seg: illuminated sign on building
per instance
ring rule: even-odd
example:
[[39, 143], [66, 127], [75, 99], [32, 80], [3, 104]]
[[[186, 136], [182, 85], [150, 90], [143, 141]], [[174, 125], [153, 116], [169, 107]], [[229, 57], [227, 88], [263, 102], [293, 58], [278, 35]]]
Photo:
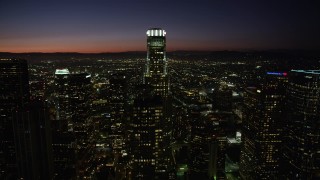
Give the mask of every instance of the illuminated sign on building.
[[287, 72], [267, 72], [268, 75], [272, 75], [283, 76], [287, 76]]
[[314, 74], [320, 74], [320, 70], [290, 70], [293, 72], [303, 73]]

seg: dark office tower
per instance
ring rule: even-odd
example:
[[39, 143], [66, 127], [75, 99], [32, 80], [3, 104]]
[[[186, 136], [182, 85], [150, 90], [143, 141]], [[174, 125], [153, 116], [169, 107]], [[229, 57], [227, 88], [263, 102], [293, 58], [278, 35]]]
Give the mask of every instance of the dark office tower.
[[126, 108], [127, 104], [126, 102], [128, 101], [127, 94], [127, 78], [124, 74], [120, 73], [117, 73], [112, 75], [109, 81], [108, 96], [110, 112], [110, 118], [111, 124], [110, 122], [111, 127], [109, 137], [111, 138], [113, 151], [116, 152], [124, 151], [125, 145], [126, 130], [127, 120], [127, 106]]
[[209, 141], [209, 161], [208, 174], [211, 179], [217, 179], [221, 180], [226, 179], [225, 172], [226, 151], [227, 139], [227, 132], [229, 128], [228, 126], [230, 126], [228, 122], [229, 122], [232, 114], [231, 113], [226, 111], [220, 112], [219, 110], [208, 115], [207, 126], [209, 126], [210, 130], [209, 129], [210, 134], [207, 138]]
[[92, 151], [94, 146], [92, 144], [92, 140], [90, 138], [93, 132], [93, 125], [92, 121], [89, 117], [90, 111], [90, 99], [92, 92], [91, 79], [91, 75], [87, 73], [79, 73], [77, 74], [70, 74], [68, 79], [67, 92], [69, 100], [68, 99], [69, 104], [68, 104], [71, 117], [71, 121], [69, 123], [69, 128], [73, 133], [75, 137], [76, 141], [76, 147], [77, 157], [76, 155], [77, 163], [76, 168], [77, 178], [81, 177], [85, 178], [91, 175], [86, 169], [91, 166], [90, 162], [93, 157]]
[[207, 139], [209, 140], [208, 145], [209, 143], [209, 163], [208, 174], [210, 178], [215, 179], [225, 179], [225, 166], [226, 154], [227, 136], [234, 133], [235, 125], [233, 124], [232, 101], [232, 90], [225, 84], [221, 84], [216, 88], [214, 90], [212, 96], [212, 108], [213, 112], [208, 115], [208, 122], [210, 129], [209, 131], [210, 133]]
[[212, 141], [209, 146], [209, 161], [208, 174], [210, 178], [215, 180], [219, 179], [220, 180], [224, 180], [225, 178], [225, 163], [226, 157], [225, 159], [226, 154], [226, 150], [227, 138], [225, 137], [216, 137], [212, 139]]
[[148, 86], [143, 86], [138, 89], [141, 93], [135, 101], [133, 106], [133, 110], [131, 119], [131, 123], [132, 131], [130, 145], [131, 150], [130, 153], [132, 155], [133, 171], [133, 179], [154, 179], [155, 177], [156, 164], [161, 156], [159, 151], [163, 143], [161, 138], [162, 130], [159, 126], [160, 121], [163, 120], [163, 107], [161, 99], [159, 96], [154, 96], [152, 93], [152, 87]]
[[218, 111], [231, 112], [232, 106], [232, 90], [227, 87], [229, 86], [225, 85], [220, 85], [220, 86], [216, 88], [213, 92], [212, 98], [213, 102], [212, 107], [213, 111]]
[[[74, 131], [78, 136], [78, 140], [82, 139], [82, 136], [86, 136], [88, 132], [88, 119], [90, 111], [90, 97], [92, 93], [91, 79], [91, 75], [87, 73], [80, 73], [78, 74], [70, 74], [69, 76], [67, 88], [69, 110], [71, 115], [71, 120], [69, 123], [69, 127], [72, 128], [73, 133]], [[84, 143], [86, 142], [82, 142], [80, 143]]]
[[30, 111], [29, 110], [30, 96], [29, 92], [28, 69], [27, 61], [23, 60], [0, 60], [0, 118], [1, 116], [0, 125], [0, 179], [17, 179], [21, 178], [26, 179], [39, 179], [38, 163], [36, 155], [34, 150], [40, 145], [36, 143], [35, 136], [35, 123], [29, 115]]
[[45, 98], [44, 94], [45, 92], [45, 84], [47, 84], [43, 81], [30, 81], [29, 83], [30, 87], [31, 97], [32, 101], [34, 99], [44, 100]]
[[36, 146], [37, 147], [32, 150], [35, 152], [37, 161], [38, 161], [38, 167], [37, 171], [39, 172], [39, 179], [52, 179], [53, 177], [53, 170], [52, 147], [52, 142], [51, 125], [49, 115], [50, 115], [48, 106], [47, 105], [45, 101], [37, 100], [32, 100], [30, 104], [30, 109], [29, 116], [32, 120], [35, 127], [33, 128], [34, 130]]
[[60, 124], [60, 130], [77, 131], [84, 131], [78, 129], [84, 126], [81, 126], [87, 118], [89, 109], [88, 110], [91, 91], [91, 75], [87, 73], [71, 74], [68, 69], [58, 69], [55, 73], [55, 88], [57, 116], [57, 120], [61, 121]]
[[132, 159], [133, 177], [140, 179], [169, 179], [169, 171], [172, 170], [170, 152], [169, 148], [170, 144], [166, 138], [166, 117], [163, 99], [153, 91], [153, 87], [149, 85], [141, 85], [138, 89], [139, 92], [138, 97], [134, 101], [132, 113], [130, 121], [131, 136], [130, 141], [130, 152]]
[[190, 157], [191, 155], [190, 170], [190, 178], [193, 179], [197, 178], [204, 179], [208, 177], [209, 153], [209, 146], [208, 139], [212, 137], [211, 136], [210, 133], [208, 129], [209, 125], [206, 123], [208, 122], [206, 117], [201, 116], [201, 112], [200, 107], [197, 106], [193, 107], [188, 110], [188, 114], [190, 119], [191, 132], [190, 134], [191, 140]]
[[285, 163], [284, 165], [286, 178], [291, 179], [320, 179], [320, 101], [320, 71], [308, 70], [292, 70], [289, 74], [289, 81], [287, 91], [286, 119], [284, 127], [284, 157]]
[[166, 33], [165, 30], [163, 30], [159, 28], [152, 28], [147, 31], [147, 60], [145, 70], [144, 72], [143, 83], [152, 85], [156, 94], [156, 95], [160, 95], [163, 97], [167, 97], [168, 95], [169, 88], [168, 81], [167, 64], [166, 53], [166, 36], [165, 38]]
[[54, 123], [52, 124], [55, 126], [54, 129], [60, 131], [68, 131], [68, 125], [70, 129], [71, 128], [72, 128], [69, 123], [71, 123], [71, 115], [69, 97], [69, 92], [70, 94], [69, 87], [69, 79], [70, 73], [68, 69], [57, 69], [55, 72], [55, 90], [54, 92], [56, 100], [55, 99], [56, 105], [56, 113], [57, 118], [56, 118]]
[[285, 92], [285, 88], [287, 80], [287, 73], [277, 72], [268, 72], [262, 85], [263, 86], [251, 87], [246, 88], [244, 95], [243, 127], [242, 132], [242, 138], [243, 144], [240, 157], [240, 174], [243, 179], [277, 179], [279, 176], [280, 156], [281, 157], [280, 151], [282, 139], [282, 133], [283, 123], [282, 125]]
[[93, 132], [93, 124], [89, 118], [90, 112], [90, 98], [92, 90], [91, 83], [91, 74], [85, 73], [71, 74], [68, 69], [58, 69], [55, 73], [55, 80], [56, 116], [56, 120], [53, 120], [53, 130], [54, 134], [53, 139], [53, 145], [55, 172], [55, 178], [67, 177], [72, 178], [76, 176], [85, 178], [91, 175], [86, 170], [93, 157], [92, 150], [93, 150], [92, 141], [90, 138]]
[[53, 154], [54, 176], [55, 179], [68, 179], [75, 178], [76, 174], [76, 141], [71, 120], [72, 116], [72, 112], [70, 108], [70, 97], [69, 82], [70, 74], [68, 69], [57, 69], [55, 73], [55, 99], [56, 118], [52, 122], [52, 144]]

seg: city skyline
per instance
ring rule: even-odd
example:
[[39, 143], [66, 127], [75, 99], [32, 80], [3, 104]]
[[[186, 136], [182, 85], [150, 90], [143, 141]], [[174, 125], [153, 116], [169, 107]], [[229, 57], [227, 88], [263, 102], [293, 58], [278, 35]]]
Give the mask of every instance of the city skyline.
[[200, 53], [196, 52], [171, 53], [172, 57], [167, 58], [167, 30], [160, 28], [150, 28], [145, 32], [147, 51], [142, 58], [141, 53], [98, 54], [82, 54], [78, 56], [73, 53], [37, 54], [27, 53], [25, 59], [15, 58], [13, 53], [0, 53], [0, 128], [2, 133], [0, 140], [0, 168], [0, 179], [172, 179], [215, 179], [311, 179], [320, 179], [319, 108], [320, 67], [319, 54], [314, 56], [309, 52], [299, 53], [295, 50], [291, 56], [284, 53], [260, 52], [251, 53], [245, 52]]
[[262, 2], [247, 1], [240, 3], [233, 1], [225, 1], [221, 2], [204, 0], [200, 1], [177, 1], [171, 2], [166, 0], [150, 2], [142, 0], [136, 1], [102, 1], [98, 0], [92, 1], [53, 1], [55, 2], [33, 0], [26, 2], [11, 1], [3, 0], [0, 4], [0, 21], [2, 25], [0, 29], [0, 52], [12, 52], [16, 53], [29, 52], [71, 52], [90, 53], [111, 52], [146, 51], [144, 30], [154, 27], [161, 27], [167, 30], [169, 39], [167, 47], [167, 52], [179, 50], [206, 51], [233, 50], [254, 50], [287, 49], [319, 50], [320, 44], [318, 33], [320, 29], [319, 21], [320, 15], [318, 11], [320, 5], [310, 2], [278, 2], [274, 1]]

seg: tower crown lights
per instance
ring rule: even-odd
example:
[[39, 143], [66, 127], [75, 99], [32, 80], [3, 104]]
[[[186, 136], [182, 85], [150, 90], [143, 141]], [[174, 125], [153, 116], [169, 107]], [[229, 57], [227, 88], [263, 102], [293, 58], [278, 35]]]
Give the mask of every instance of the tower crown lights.
[[160, 28], [152, 28], [150, 29], [146, 32], [147, 36], [165, 36], [166, 35], [166, 31]]

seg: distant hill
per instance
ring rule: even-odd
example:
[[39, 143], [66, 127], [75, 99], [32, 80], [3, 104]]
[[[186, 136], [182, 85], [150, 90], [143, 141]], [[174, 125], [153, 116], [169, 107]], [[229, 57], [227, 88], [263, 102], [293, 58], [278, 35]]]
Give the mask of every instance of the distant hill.
[[[177, 51], [167, 52], [167, 56], [170, 58], [179, 57], [183, 59], [187, 58], [204, 59], [218, 59], [233, 60], [239, 58], [251, 58], [255, 59], [258, 57], [264, 57], [282, 59], [286, 59], [303, 57], [320, 58], [320, 51], [294, 50], [278, 50], [256, 51], [188, 51], [181, 50]], [[98, 53], [87, 53], [67, 52], [45, 53], [36, 52], [30, 53], [20, 53], [0, 52], [0, 59], [6, 58], [7, 59], [12, 58], [27, 59], [28, 61], [35, 62], [42, 60], [53, 60], [51, 61], [60, 60], [73, 60], [108, 59], [112, 58], [113, 59], [136, 58], [146, 58], [146, 51], [130, 51], [128, 52], [122, 52], [112, 53], [108, 52]]]

